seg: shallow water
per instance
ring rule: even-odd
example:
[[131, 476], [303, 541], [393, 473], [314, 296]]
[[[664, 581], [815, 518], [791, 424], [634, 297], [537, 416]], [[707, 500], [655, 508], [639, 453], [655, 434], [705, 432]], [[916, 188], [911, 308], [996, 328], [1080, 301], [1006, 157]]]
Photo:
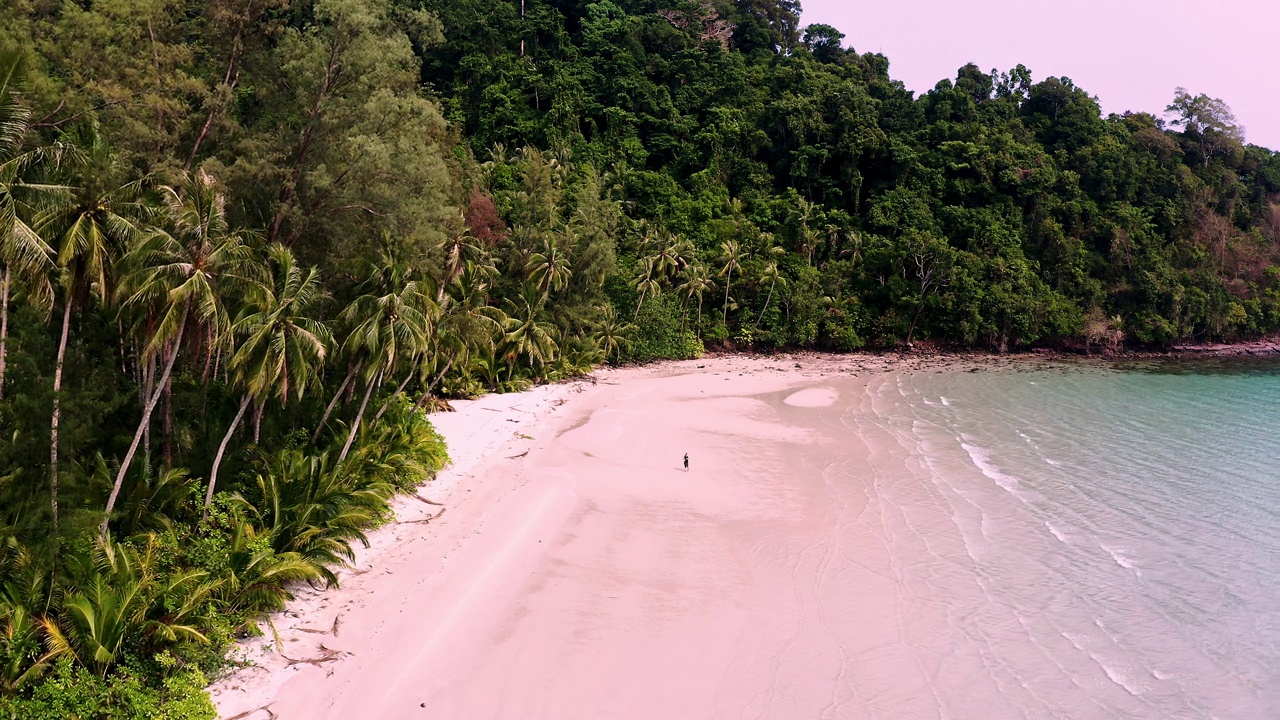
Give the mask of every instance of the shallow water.
[[[853, 619], [842, 633], [840, 661], [851, 665], [825, 714], [838, 717], [1049, 718], [1280, 718], [1280, 456], [1280, 365], [1183, 366], [1096, 367], [902, 374], [875, 378], [862, 390], [842, 392], [842, 404], [811, 416], [845, 447], [825, 459], [824, 479], [839, 510], [832, 524], [850, 536], [841, 571], [870, 591], [862, 601], [840, 593], [860, 594], [858, 583], [818, 590], [827, 609], [868, 616], [863, 628]], [[883, 568], [860, 567], [852, 552], [887, 552]]]

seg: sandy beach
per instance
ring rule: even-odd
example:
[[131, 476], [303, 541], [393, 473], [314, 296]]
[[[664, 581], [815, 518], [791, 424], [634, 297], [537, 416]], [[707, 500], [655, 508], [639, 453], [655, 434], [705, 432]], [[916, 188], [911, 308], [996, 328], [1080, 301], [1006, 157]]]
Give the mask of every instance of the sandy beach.
[[[867, 511], [866, 500], [833, 500], [817, 456], [824, 440], [813, 426], [840, 421], [828, 407], [873, 379], [964, 361], [845, 356], [721, 357], [599, 372], [591, 379], [455, 403], [456, 411], [431, 416], [449, 446], [454, 465], [398, 505], [396, 521], [376, 531], [335, 590], [303, 589], [264, 637], [244, 642], [238, 653], [252, 665], [219, 680], [210, 690], [226, 720], [393, 718], [592, 718], [837, 717], [845, 693], [881, 694], [889, 706], [911, 708], [910, 694], [930, 690], [892, 678], [897, 663], [892, 653], [865, 664], [842, 639], [856, 631], [868, 647], [901, 643], [903, 618], [891, 612], [896, 572], [877, 548], [875, 524], [865, 524], [865, 556], [849, 560], [830, 540], [831, 529]], [[827, 573], [833, 560], [849, 566], [836, 578]], [[814, 481], [788, 482], [793, 470]]]

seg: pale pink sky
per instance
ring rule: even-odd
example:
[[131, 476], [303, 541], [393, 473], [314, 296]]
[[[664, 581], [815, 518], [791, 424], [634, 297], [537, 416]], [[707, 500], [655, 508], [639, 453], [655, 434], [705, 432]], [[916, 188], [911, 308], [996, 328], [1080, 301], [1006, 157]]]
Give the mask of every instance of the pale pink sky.
[[1246, 130], [1246, 141], [1280, 151], [1280, 0], [1062, 0], [1050, 3], [1033, 0], [803, 0], [802, 24], [827, 23], [839, 29], [858, 52], [879, 51], [890, 59], [890, 75], [918, 93], [931, 89], [941, 78], [954, 78], [957, 68], [971, 61], [986, 71], [1026, 64], [1037, 82], [1049, 76], [1066, 76], [1100, 100], [1104, 113], [1128, 110], [1161, 113], [1179, 86], [1225, 100]]

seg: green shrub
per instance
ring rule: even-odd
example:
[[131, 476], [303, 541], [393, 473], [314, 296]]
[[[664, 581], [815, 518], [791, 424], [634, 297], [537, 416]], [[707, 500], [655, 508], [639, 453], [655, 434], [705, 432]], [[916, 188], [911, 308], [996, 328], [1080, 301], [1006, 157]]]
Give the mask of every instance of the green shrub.
[[43, 681], [14, 697], [0, 697], [0, 720], [192, 720], [216, 720], [216, 710], [204, 689], [209, 682], [201, 672], [192, 670], [182, 671], [165, 678], [159, 687], [150, 687], [128, 668], [102, 679], [82, 667], [73, 666], [69, 659], [63, 658]]
[[704, 350], [702, 342], [690, 328], [693, 318], [686, 316], [683, 331], [681, 320], [682, 313], [678, 298], [671, 294], [662, 294], [645, 301], [635, 322], [636, 333], [631, 342], [630, 359], [642, 362], [664, 359], [689, 359], [701, 357]]

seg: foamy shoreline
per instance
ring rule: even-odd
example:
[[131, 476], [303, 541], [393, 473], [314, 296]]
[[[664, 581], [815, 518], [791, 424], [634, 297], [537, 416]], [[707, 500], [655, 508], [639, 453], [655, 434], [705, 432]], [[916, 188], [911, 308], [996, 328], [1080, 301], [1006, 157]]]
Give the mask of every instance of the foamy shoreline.
[[[416, 494], [396, 501], [396, 520], [370, 534], [371, 548], [360, 550], [352, 568], [338, 573], [343, 587], [324, 591], [301, 588], [287, 610], [271, 618], [276, 632], [241, 644], [238, 654], [253, 665], [217, 681], [210, 690], [223, 718], [242, 720], [344, 717], [461, 717], [427, 712], [440, 688], [432, 686], [454, 666], [492, 667], [494, 662], [520, 667], [527, 684], [537, 681], [530, 666], [561, 661], [554, 645], [568, 642], [542, 620], [565, 611], [576, 621], [601, 609], [583, 598], [614, 582], [619, 605], [654, 603], [583, 625], [600, 635], [590, 654], [604, 668], [626, 662], [642, 629], [628, 624], [682, 595], [681, 572], [700, 583], [722, 570], [685, 557], [678, 548], [654, 547], [685, 527], [651, 515], [652, 508], [671, 506], [694, 521], [743, 522], [733, 483], [735, 448], [750, 443], [806, 443], [806, 438], [765, 417], [743, 398], [786, 391], [786, 405], [816, 411], [835, 401], [823, 378], [870, 378], [889, 373], [1012, 367], [1029, 358], [797, 354], [765, 356], [733, 355], [599, 371], [593, 378], [454, 403], [457, 412], [432, 415], [455, 462]], [[572, 717], [592, 699], [548, 697], [540, 708], [487, 705], [488, 717]], [[563, 568], [597, 561], [581, 537], [624, 553], [614, 567], [640, 568], [634, 575], [566, 577]], [[485, 693], [536, 698], [538, 687], [498, 677], [470, 681], [459, 703], [483, 703]], [[725, 636], [735, 629], [732, 616], [691, 649], [692, 669], [724, 665]], [[628, 437], [616, 437], [606, 414], [622, 410], [653, 415], [628, 420]], [[717, 531], [712, 523], [688, 537], [692, 547], [706, 547]], [[676, 584], [661, 591], [642, 587], [667, 573]], [[693, 453], [694, 473], [678, 473], [679, 454]], [[653, 562], [675, 565], [650, 577]], [[677, 627], [688, 619], [677, 614], [669, 620]], [[648, 538], [633, 542], [620, 532]], [[688, 693], [698, 692], [692, 674]]]

